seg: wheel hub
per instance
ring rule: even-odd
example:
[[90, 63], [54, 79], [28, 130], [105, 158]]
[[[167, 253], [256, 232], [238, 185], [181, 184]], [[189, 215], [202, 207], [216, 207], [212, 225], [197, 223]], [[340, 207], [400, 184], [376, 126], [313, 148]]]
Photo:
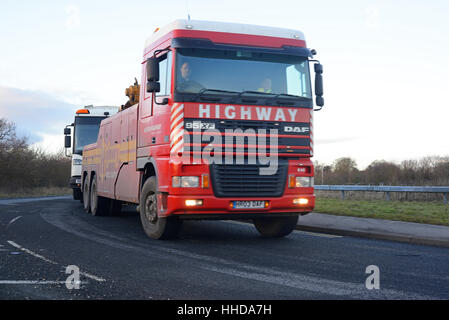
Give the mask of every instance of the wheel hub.
[[148, 196], [145, 203], [145, 215], [148, 220], [152, 223], [155, 223], [157, 220], [157, 199], [155, 194], [152, 194]]

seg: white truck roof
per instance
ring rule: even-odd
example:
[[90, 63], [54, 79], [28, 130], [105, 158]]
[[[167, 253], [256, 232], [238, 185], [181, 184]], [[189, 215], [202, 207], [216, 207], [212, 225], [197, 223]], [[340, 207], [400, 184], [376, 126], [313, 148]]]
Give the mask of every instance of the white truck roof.
[[83, 107], [78, 109], [85, 109], [89, 110], [89, 113], [77, 113], [77, 116], [82, 116], [86, 117], [93, 116], [104, 116], [104, 112], [109, 112], [109, 115], [113, 115], [119, 111], [119, 107], [117, 106], [96, 106], [91, 105]]
[[178, 19], [161, 28], [156, 30], [147, 40], [145, 44], [146, 49], [154, 42], [160, 38], [173, 30], [193, 30], [217, 32], [221, 32], [242, 34], [266, 36], [295, 39], [301, 40], [305, 40], [303, 32], [297, 30], [273, 27], [254, 25], [235, 23], [221, 22], [194, 20]]

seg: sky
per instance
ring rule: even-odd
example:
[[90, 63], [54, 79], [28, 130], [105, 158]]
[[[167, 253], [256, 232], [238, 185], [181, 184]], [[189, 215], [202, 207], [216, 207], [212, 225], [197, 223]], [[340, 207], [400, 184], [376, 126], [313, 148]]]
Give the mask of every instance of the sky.
[[110, 0], [70, 1], [0, 0], [0, 115], [16, 122], [20, 134], [28, 136], [31, 141], [50, 151], [55, 151], [63, 146], [62, 128], [73, 121], [74, 111], [84, 105], [120, 105], [126, 102], [124, 91], [140, 73], [144, 43], [154, 30], [178, 18], [187, 18], [188, 13], [192, 19], [244, 23], [296, 29], [304, 32], [308, 48], [317, 49], [317, 57], [324, 66], [324, 89], [325, 107], [314, 115], [314, 160], [329, 164], [341, 156], [354, 158], [361, 170], [375, 160], [399, 161], [435, 155], [449, 156], [449, 102], [445, 100], [449, 87], [449, 1], [379, 0], [263, 1], [244, 1], [238, 0], [120, 1]]

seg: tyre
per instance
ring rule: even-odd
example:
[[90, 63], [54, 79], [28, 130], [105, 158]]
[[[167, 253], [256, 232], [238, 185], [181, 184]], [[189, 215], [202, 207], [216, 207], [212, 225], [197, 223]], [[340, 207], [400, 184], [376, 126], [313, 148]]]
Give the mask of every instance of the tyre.
[[278, 217], [258, 218], [253, 220], [254, 225], [260, 234], [265, 237], [283, 237], [289, 235], [294, 229], [297, 224], [298, 216], [284, 217]]
[[175, 237], [178, 233], [183, 222], [176, 217], [166, 217], [162, 218], [158, 216], [157, 183], [155, 177], [151, 177], [146, 180], [142, 189], [140, 200], [140, 217], [143, 228], [146, 234], [153, 239], [167, 239]]
[[81, 200], [82, 198], [82, 193], [80, 189], [79, 188], [75, 188], [71, 190], [73, 190], [73, 200]]
[[87, 176], [84, 180], [83, 187], [83, 204], [84, 210], [88, 213], [90, 213], [90, 193], [89, 182], [87, 178]]
[[108, 214], [109, 216], [118, 215], [121, 211], [122, 205], [122, 201], [118, 200], [110, 199], [108, 209]]
[[94, 216], [106, 216], [109, 210], [109, 199], [104, 197], [98, 196], [97, 187], [97, 179], [95, 175], [91, 184], [90, 193], [90, 204], [91, 214]]

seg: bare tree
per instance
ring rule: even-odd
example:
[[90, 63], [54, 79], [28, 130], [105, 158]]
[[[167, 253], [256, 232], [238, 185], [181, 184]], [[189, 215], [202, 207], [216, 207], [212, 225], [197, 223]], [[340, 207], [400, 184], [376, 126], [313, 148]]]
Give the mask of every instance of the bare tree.
[[393, 163], [382, 160], [376, 160], [370, 164], [367, 168], [364, 173], [366, 183], [371, 184], [377, 184], [394, 185], [398, 184], [400, 180], [401, 170], [399, 166]]
[[15, 123], [1, 117], [0, 122], [0, 188], [4, 192], [12, 192], [18, 189], [24, 189], [42, 187], [63, 187], [67, 186], [70, 173], [70, 160], [63, 156], [62, 151], [58, 154], [48, 154], [42, 150], [30, 147], [26, 138], [17, 136]]
[[359, 183], [359, 170], [357, 169], [357, 165], [355, 161], [351, 158], [347, 157], [343, 157], [338, 159], [334, 161], [333, 166], [334, 179], [335, 183], [340, 184], [349, 183]]

